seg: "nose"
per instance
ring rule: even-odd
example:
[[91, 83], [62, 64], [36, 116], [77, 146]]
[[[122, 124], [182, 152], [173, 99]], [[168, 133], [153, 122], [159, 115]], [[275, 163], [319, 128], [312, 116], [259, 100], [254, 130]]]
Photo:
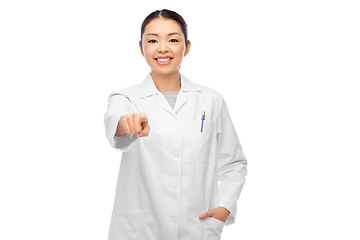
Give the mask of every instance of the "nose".
[[168, 51], [168, 47], [166, 41], [160, 41], [158, 52], [167, 52]]

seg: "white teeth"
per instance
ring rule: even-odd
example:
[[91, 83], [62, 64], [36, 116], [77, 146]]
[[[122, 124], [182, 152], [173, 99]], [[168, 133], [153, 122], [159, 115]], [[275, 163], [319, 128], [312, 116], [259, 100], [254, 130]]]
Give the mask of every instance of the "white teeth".
[[171, 59], [169, 58], [158, 58], [157, 61], [164, 62], [168, 61]]

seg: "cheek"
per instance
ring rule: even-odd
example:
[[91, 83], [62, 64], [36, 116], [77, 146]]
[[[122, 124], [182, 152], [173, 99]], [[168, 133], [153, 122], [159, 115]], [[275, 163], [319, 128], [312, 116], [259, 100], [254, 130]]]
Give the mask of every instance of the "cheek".
[[150, 46], [145, 46], [143, 49], [143, 51], [146, 57], [152, 57], [154, 54], [154, 47]]
[[175, 55], [179, 56], [183, 56], [185, 49], [182, 47], [177, 47], [179, 48], [175, 48], [173, 51]]
[[153, 54], [149, 53], [150, 52], [145, 52], [145, 57], [148, 62], [152, 61], [153, 59]]

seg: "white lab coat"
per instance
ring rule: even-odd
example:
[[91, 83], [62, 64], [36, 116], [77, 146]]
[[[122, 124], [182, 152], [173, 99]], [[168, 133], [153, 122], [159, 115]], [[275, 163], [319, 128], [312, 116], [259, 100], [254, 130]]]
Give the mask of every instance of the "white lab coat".
[[[106, 136], [111, 146], [123, 152], [120, 167], [109, 233], [109, 240], [219, 240], [224, 225], [229, 225], [235, 222], [237, 208], [236, 204], [242, 190], [247, 172], [247, 161], [244, 155], [228, 111], [227, 106], [221, 94], [212, 89], [193, 83], [180, 72], [181, 87], [173, 110], [165, 98], [156, 87], [149, 72], [142, 84], [129, 87], [112, 93], [109, 97], [108, 107], [104, 119]], [[128, 134], [122, 137], [114, 137], [119, 119], [124, 114], [145, 112], [150, 126], [149, 136], [140, 138], [136, 134]], [[199, 214], [222, 205], [229, 210], [230, 214], [226, 222], [210, 217], [199, 219]], [[203, 123], [203, 132], [201, 132], [202, 115], [205, 110], [205, 119]]]

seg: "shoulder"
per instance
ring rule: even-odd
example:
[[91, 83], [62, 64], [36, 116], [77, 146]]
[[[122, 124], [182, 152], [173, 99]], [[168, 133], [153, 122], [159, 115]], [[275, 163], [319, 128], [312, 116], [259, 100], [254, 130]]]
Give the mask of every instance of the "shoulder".
[[221, 100], [223, 99], [223, 95], [221, 93], [214, 89], [210, 87], [199, 85], [201, 88], [201, 90], [202, 94], [211, 96], [212, 97], [216, 100]]
[[203, 101], [204, 100], [209, 101], [207, 102], [212, 102], [213, 104], [221, 106], [224, 98], [223, 99], [223, 94], [213, 88], [206, 86], [194, 83], [200, 91], [199, 97], [201, 97]]
[[224, 101], [223, 96], [221, 93], [211, 87], [201, 86], [201, 92], [200, 96], [202, 100], [207, 102], [211, 107], [212, 111], [214, 112], [214, 116], [215, 116], [219, 115], [223, 106]]
[[193, 91], [200, 91], [202, 97], [210, 98], [215, 100], [219, 100], [219, 101], [223, 99], [223, 95], [221, 93], [214, 89], [210, 87], [199, 84], [198, 84], [196, 80], [194, 82], [183, 75], [181, 76], [184, 77], [186, 86], [185, 85], [186, 90]]
[[137, 97], [139, 97], [139, 84], [135, 85], [134, 85], [124, 88], [111, 92], [108, 98], [110, 99], [111, 98], [114, 96], [119, 96], [117, 95], [123, 96], [129, 99], [133, 99]]
[[207, 111], [210, 115], [208, 115], [209, 119], [213, 119], [213, 121], [216, 121], [221, 112], [221, 110], [223, 106], [224, 101], [223, 94], [211, 87], [205, 86], [200, 84], [196, 84], [196, 80], [193, 82], [187, 82], [188, 85], [187, 88], [189, 92], [193, 92], [193, 94], [189, 93], [189, 96], [193, 97], [196, 102], [195, 106], [202, 109]]

